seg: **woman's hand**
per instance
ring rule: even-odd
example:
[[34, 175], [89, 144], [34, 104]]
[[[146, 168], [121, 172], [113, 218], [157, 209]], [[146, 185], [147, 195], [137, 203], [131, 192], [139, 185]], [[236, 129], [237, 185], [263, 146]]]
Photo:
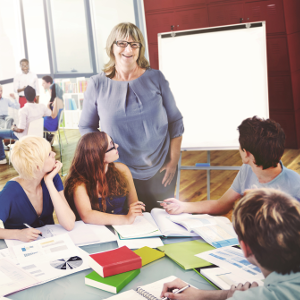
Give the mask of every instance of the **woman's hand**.
[[241, 283], [236, 286], [232, 285], [229, 291], [228, 290], [228, 294], [227, 298], [228, 298], [232, 297], [235, 291], [245, 291], [249, 289], [249, 288], [253, 288], [258, 286], [259, 285], [255, 282], [252, 283], [252, 284], [249, 282], [247, 282], [244, 284]]
[[21, 230], [20, 229], [18, 236], [18, 240], [19, 240], [23, 242], [28, 242], [35, 241], [41, 232], [38, 230], [34, 228], [26, 228]]
[[15, 93], [10, 93], [12, 94], [9, 94], [11, 98], [14, 98], [12, 99], [16, 100], [16, 98], [14, 94]]
[[181, 293], [175, 294], [171, 292], [175, 289], [180, 289], [188, 285], [180, 279], [178, 278], [173, 281], [168, 283], [164, 284], [162, 292], [160, 297], [162, 298], [167, 297], [170, 299], [187, 300], [193, 300], [200, 299], [200, 295], [201, 291], [195, 288], [191, 287], [189, 287]]
[[171, 183], [175, 174], [177, 165], [177, 163], [175, 164], [170, 161], [168, 163], [164, 164], [165, 165], [161, 168], [160, 173], [166, 169], [164, 177], [162, 181], [162, 183], [165, 187]]
[[184, 202], [181, 201], [174, 198], [170, 198], [166, 199], [161, 203], [159, 204], [170, 214], [179, 214], [184, 212]]
[[56, 160], [55, 165], [52, 171], [48, 173], [44, 176], [44, 179], [45, 183], [51, 181], [53, 181], [53, 177], [54, 178], [57, 173], [58, 175], [58, 173], [62, 167], [63, 164], [60, 161]]
[[126, 217], [127, 217], [127, 224], [132, 224], [137, 216], [143, 216], [142, 211], [143, 209], [145, 212], [145, 204], [142, 202], [138, 201], [133, 203], [132, 203], [129, 208], [129, 211]]

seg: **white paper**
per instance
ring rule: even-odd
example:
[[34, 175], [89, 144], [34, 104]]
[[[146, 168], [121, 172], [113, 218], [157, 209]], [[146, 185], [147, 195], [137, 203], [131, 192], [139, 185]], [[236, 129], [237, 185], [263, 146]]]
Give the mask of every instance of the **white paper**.
[[8, 295], [8, 294], [28, 288], [28, 287], [36, 285], [38, 282], [35, 278], [24, 271], [22, 269], [6, 259], [0, 259], [0, 296]]
[[[52, 225], [46, 225], [42, 227], [36, 228], [42, 232], [43, 237], [38, 237], [38, 240], [63, 234], [69, 234], [69, 235], [76, 246], [81, 246], [98, 243], [104, 243], [114, 241], [116, 241], [116, 237], [106, 226], [102, 225], [98, 225], [86, 224], [82, 221], [76, 221], [75, 224], [74, 229], [70, 231], [65, 230], [62, 226], [58, 224]], [[7, 247], [12, 247], [18, 245], [24, 244], [24, 242], [17, 240], [5, 240]]]
[[134, 239], [119, 239], [118, 234], [117, 236], [116, 234], [117, 238], [118, 247], [126, 246], [130, 249], [137, 249], [141, 248], [145, 246], [152, 248], [156, 248], [164, 245], [159, 237], [146, 238]]
[[[223, 290], [227, 290], [230, 289], [231, 285], [235, 285], [236, 286], [240, 283], [245, 284], [248, 280], [249, 282], [249, 278], [245, 278], [241, 276], [240, 272], [235, 273], [218, 267], [214, 267], [216, 268], [206, 268], [200, 269], [200, 273], [203, 275], [212, 282]], [[263, 281], [257, 280], [255, 281], [259, 284], [257, 285], [263, 286]]]
[[142, 216], [137, 216], [133, 224], [127, 225], [113, 225], [113, 228], [119, 233], [122, 238], [130, 238], [139, 236], [144, 236], [150, 233], [154, 233], [158, 231], [158, 228], [152, 224], [145, 218]]
[[164, 209], [158, 208], [153, 208], [151, 211], [151, 215], [159, 228], [163, 235], [167, 237], [175, 236], [188, 237], [192, 237], [197, 236], [197, 234], [190, 232], [183, 227], [183, 226], [176, 224], [169, 219], [169, 215]]
[[258, 267], [250, 263], [244, 256], [242, 250], [231, 247], [224, 247], [222, 248], [213, 250], [201, 253], [194, 255], [212, 263], [218, 266], [227, 271], [232, 272], [243, 278], [247, 278], [251, 283], [251, 281], [262, 280], [265, 278]]
[[[147, 285], [141, 286], [142, 289], [151, 294], [159, 299], [160, 299], [160, 295], [162, 291], [164, 283], [170, 282], [178, 278], [174, 276], [170, 276], [165, 278]], [[124, 292], [109, 298], [103, 299], [106, 300], [145, 300], [146, 298], [140, 295], [134, 290], [129, 290], [131, 291]]]

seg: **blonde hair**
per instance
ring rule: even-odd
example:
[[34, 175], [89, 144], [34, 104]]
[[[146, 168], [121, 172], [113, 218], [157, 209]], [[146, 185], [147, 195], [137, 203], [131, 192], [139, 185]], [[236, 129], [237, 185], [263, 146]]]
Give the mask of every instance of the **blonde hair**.
[[262, 266], [268, 270], [277, 272], [283, 274], [300, 271], [300, 203], [289, 195], [278, 190], [272, 189], [260, 188], [247, 193], [238, 203], [233, 212], [233, 225], [239, 239], [249, 246], [256, 259]]
[[17, 172], [19, 173], [20, 177], [28, 180], [36, 178], [36, 172], [43, 169], [44, 163], [46, 159], [51, 151], [51, 147], [49, 143], [43, 138], [35, 136], [29, 136], [27, 135], [16, 142], [12, 150], [11, 159], [13, 165]]
[[140, 68], [146, 69], [150, 67], [149, 63], [145, 57], [145, 43], [144, 38], [140, 30], [137, 26], [133, 24], [128, 22], [129, 23], [121, 23], [115, 26], [112, 30], [107, 40], [106, 45], [106, 52], [110, 59], [108, 63], [105, 65], [103, 70], [109, 78], [113, 78], [115, 74], [115, 58], [113, 52], [113, 47], [115, 40], [122, 39], [131, 37], [135, 41], [141, 43], [141, 47], [139, 49], [139, 56], [137, 60], [137, 63]]

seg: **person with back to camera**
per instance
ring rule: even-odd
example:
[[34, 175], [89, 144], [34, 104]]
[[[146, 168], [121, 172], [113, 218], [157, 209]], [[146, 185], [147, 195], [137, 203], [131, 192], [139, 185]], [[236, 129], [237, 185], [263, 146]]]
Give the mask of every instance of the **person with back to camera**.
[[119, 158], [118, 151], [118, 144], [114, 143], [113, 139], [104, 132], [99, 132], [88, 133], [81, 137], [76, 148], [75, 154], [65, 184], [65, 195], [78, 220], [82, 219], [86, 223], [105, 225], [115, 225], [130, 224], [134, 222], [136, 216], [141, 216], [144, 209], [144, 204], [138, 200], [131, 173], [128, 167], [121, 163], [113, 162]]
[[210, 200], [195, 202], [183, 202], [173, 198], [167, 199], [161, 204], [169, 214], [178, 214], [183, 212], [190, 213], [213, 214], [224, 214], [228, 212], [232, 209], [234, 204], [243, 194], [245, 190], [260, 187], [279, 189], [289, 194], [300, 201], [300, 175], [294, 171], [283, 166], [281, 159], [284, 152], [285, 134], [280, 124], [270, 119], [262, 119], [255, 117], [245, 119], [238, 127], [240, 148], [239, 149], [243, 164], [231, 186], [219, 200]]
[[200, 290], [190, 287], [180, 294], [173, 294], [171, 291], [176, 288], [180, 289], [187, 285], [179, 279], [164, 285], [161, 297], [168, 297], [169, 299], [186, 300], [212, 300], [216, 299], [249, 300], [295, 300], [300, 298], [300, 203], [289, 195], [280, 191], [273, 189], [256, 189], [248, 192], [239, 202], [235, 208], [233, 214], [233, 225], [238, 237], [241, 248], [248, 261], [260, 268], [265, 278], [263, 286], [259, 286], [255, 283], [238, 284], [237, 286], [231, 286], [231, 290], [220, 290], [216, 291]]
[[[57, 130], [59, 125], [58, 122], [64, 106], [63, 101], [63, 91], [60, 87], [60, 86], [54, 83], [53, 84], [53, 80], [51, 76], [46, 75], [42, 79], [42, 86], [43, 86], [45, 90], [49, 90], [51, 98], [47, 105], [47, 107], [52, 111], [51, 116], [48, 116], [44, 117], [44, 130], [47, 131], [55, 131]], [[48, 141], [52, 144], [53, 142], [54, 134], [48, 133], [46, 137]]]
[[[74, 226], [75, 216], [64, 197], [63, 186], [59, 173], [62, 166], [61, 162], [55, 160], [55, 152], [51, 151], [51, 147], [49, 143], [41, 137], [31, 136], [26, 136], [15, 143], [11, 156], [12, 163], [19, 176], [18, 176], [7, 182], [0, 194], [0, 224], [0, 239], [15, 239], [27, 242], [36, 240], [40, 232], [36, 227], [40, 227], [48, 224], [54, 224], [53, 215], [53, 211], [55, 211], [59, 224], [67, 230], [72, 230]], [[25, 228], [27, 224], [33, 228]]]
[[0, 129], [0, 164], [6, 164], [7, 162], [3, 146], [2, 139], [13, 139], [17, 140], [24, 136], [28, 135], [29, 123], [45, 116], [51, 115], [51, 110], [47, 108], [44, 104], [34, 103], [34, 100], [36, 95], [35, 90], [31, 86], [27, 86], [24, 91], [27, 102], [24, 107], [20, 109], [18, 113], [19, 117], [19, 121], [18, 126], [13, 125], [10, 130], [6, 129]]
[[83, 106], [79, 127], [81, 134], [98, 130], [100, 120], [102, 130], [112, 137], [120, 146], [120, 157], [119, 161], [127, 165], [131, 171], [139, 200], [144, 202], [148, 212], [154, 207], [159, 207], [157, 201], [174, 196], [178, 160], [179, 160], [182, 135], [184, 130], [182, 116], [177, 107], [168, 83], [161, 72], [150, 68], [149, 64], [145, 57], [145, 43], [141, 31], [132, 23], [121, 23], [114, 27], [107, 40], [106, 51], [110, 59], [104, 68], [103, 72], [90, 78], [84, 97]]

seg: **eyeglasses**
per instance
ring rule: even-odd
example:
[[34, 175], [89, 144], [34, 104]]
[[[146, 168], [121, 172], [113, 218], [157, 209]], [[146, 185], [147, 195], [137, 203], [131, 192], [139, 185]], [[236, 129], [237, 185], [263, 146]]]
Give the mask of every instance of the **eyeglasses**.
[[121, 41], [115, 41], [114, 44], [116, 44], [118, 47], [125, 48], [129, 45], [128, 44], [130, 45], [132, 49], [136, 49], [141, 47], [141, 43], [137, 42], [133, 42]]
[[108, 149], [105, 153], [107, 153], [117, 148], [116, 147], [116, 146], [112, 138], [111, 137], [112, 146], [113, 144], [112, 148]]

